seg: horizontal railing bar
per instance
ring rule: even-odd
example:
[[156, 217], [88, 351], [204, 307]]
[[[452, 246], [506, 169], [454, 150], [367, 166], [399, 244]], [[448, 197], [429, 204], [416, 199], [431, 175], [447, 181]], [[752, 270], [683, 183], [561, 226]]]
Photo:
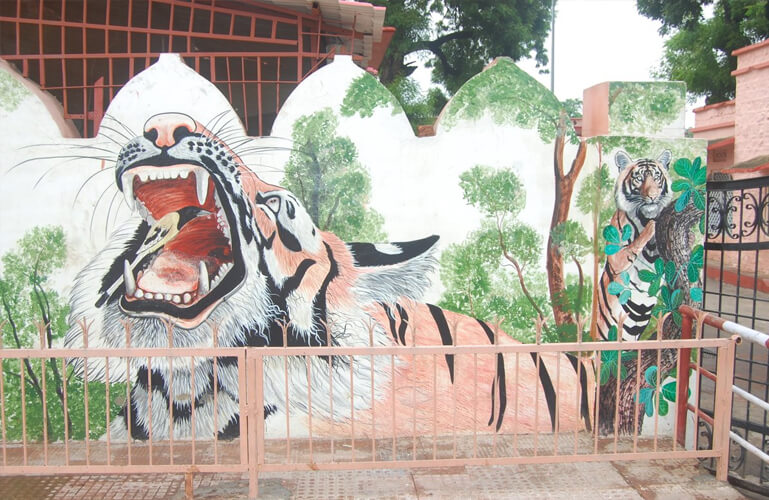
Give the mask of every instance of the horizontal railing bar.
[[722, 329], [729, 333], [736, 334], [745, 339], [769, 349], [769, 335], [731, 321], [724, 321]]
[[734, 432], [730, 430], [730, 438], [741, 446], [745, 449], [759, 458], [765, 463], [769, 463], [769, 456], [761, 450], [743, 438]]
[[702, 409], [695, 406], [687, 402], [687, 409], [693, 413], [696, 413], [697, 416], [705, 421], [712, 426], [714, 422], [713, 418], [702, 410]]
[[727, 338], [707, 339], [643, 341], [563, 343], [528, 344], [512, 344], [424, 346], [377, 346], [343, 347], [339, 346], [307, 347], [268, 347], [258, 348], [263, 356], [290, 355], [327, 355], [340, 354], [352, 355], [447, 354], [476, 354], [513, 353], [582, 352], [628, 350], [658, 350], [682, 348], [704, 348], [709, 347], [722, 348], [727, 346], [731, 340]]
[[21, 358], [61, 357], [68, 358], [98, 357], [197, 356], [241, 356], [245, 350], [254, 349], [264, 356], [341, 355], [393, 355], [468, 354], [523, 353], [576, 352], [630, 350], [658, 350], [684, 348], [726, 347], [732, 340], [728, 338], [707, 339], [640, 341], [528, 344], [501, 344], [454, 346], [361, 346], [357, 347], [339, 346], [297, 347], [241, 347], [197, 348], [193, 347], [155, 348], [86, 348], [0, 349], [0, 358], [16, 359]]
[[[769, 349], [769, 335], [756, 330], [725, 319], [717, 316], [707, 314], [703, 316], [702, 321], [706, 324], [734, 335], [738, 335], [742, 339], [748, 340]], [[685, 314], [694, 319], [698, 319], [698, 311], [687, 305], [682, 305], [679, 309], [681, 313]]]
[[198, 472], [207, 473], [246, 472], [249, 464], [233, 463], [231, 464], [184, 464], [164, 465], [160, 464], [148, 465], [83, 465], [43, 465], [9, 466], [0, 466], [0, 476], [26, 474], [52, 475], [71, 474], [122, 474], [145, 473], [173, 473]]
[[29, 358], [33, 359], [40, 358], [115, 358], [170, 357], [240, 357], [245, 356], [245, 347], [218, 347], [196, 348], [190, 347], [136, 348], [75, 348], [71, 349], [63, 348], [21, 349], [6, 348], [0, 349], [0, 359], [4, 358], [9, 359]]
[[259, 464], [260, 472], [300, 471], [313, 470], [387, 469], [432, 467], [445, 467], [471, 465], [503, 465], [545, 463], [562, 463], [641, 460], [693, 458], [709, 458], [718, 456], [718, 452], [713, 450], [683, 450], [674, 452], [670, 451], [660, 452], [611, 453], [576, 455], [548, 455], [505, 457], [489, 457], [412, 460], [395, 461], [389, 460], [380, 461], [330, 462], [323, 463], [315, 462], [274, 464]]
[[769, 411], [769, 403], [744, 390], [734, 384], [732, 387], [732, 392], [742, 397], [748, 401], [761, 407], [764, 411]]
[[700, 374], [713, 381], [717, 381], [717, 379], [716, 375], [711, 372], [698, 364], [692, 363], [690, 366], [690, 368], [697, 370]]

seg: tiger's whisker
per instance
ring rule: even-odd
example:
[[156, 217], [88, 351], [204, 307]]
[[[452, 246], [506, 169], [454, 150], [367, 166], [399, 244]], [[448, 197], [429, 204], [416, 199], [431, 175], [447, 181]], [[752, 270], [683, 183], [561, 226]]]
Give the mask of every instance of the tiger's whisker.
[[[105, 172], [109, 172], [109, 170], [102, 170], [104, 169], [97, 171], [92, 174], [82, 183], [75, 196], [73, 202], [73, 207], [75, 205], [80, 194], [87, 184], [99, 174]], [[111, 181], [107, 186], [112, 185]]]
[[31, 158], [27, 159], [12, 166], [6, 170], [5, 174], [8, 174], [17, 168], [27, 163], [45, 160], [64, 160], [68, 161], [83, 160], [99, 160], [113, 162], [113, 158], [81, 155], [58, 155], [54, 156], [50, 156]]
[[121, 126], [131, 137], [136, 137], [137, 135], [134, 131], [127, 126], [121, 121], [114, 117], [113, 115], [109, 114], [105, 114], [104, 117], [107, 118]]
[[98, 207], [101, 201], [105, 194], [109, 193], [110, 187], [114, 184], [109, 183], [105, 188], [97, 199], [96, 203], [94, 205], [94, 209], [93, 209], [89, 226], [89, 233], [93, 236], [95, 218], [98, 211]]

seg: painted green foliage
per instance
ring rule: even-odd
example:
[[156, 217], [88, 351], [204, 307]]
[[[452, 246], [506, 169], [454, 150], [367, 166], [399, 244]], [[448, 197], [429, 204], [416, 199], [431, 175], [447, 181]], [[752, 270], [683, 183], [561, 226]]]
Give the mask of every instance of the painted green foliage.
[[[497, 58], [491, 66], [465, 83], [455, 95], [444, 110], [441, 121], [442, 126], [451, 128], [461, 120], [476, 120], [488, 113], [497, 124], [510, 124], [529, 129], [536, 129], [543, 143], [551, 143], [555, 140], [560, 115], [563, 110], [563, 106], [552, 93], [518, 67], [509, 58]], [[571, 124], [567, 119], [567, 132], [572, 142], [577, 142], [577, 137]]]
[[[534, 340], [534, 323], [538, 317], [551, 318], [552, 312], [544, 273], [538, 267], [543, 245], [543, 238], [536, 229], [519, 219], [519, 215], [526, 205], [526, 192], [516, 174], [507, 168], [498, 170], [484, 166], [476, 166], [460, 175], [460, 184], [466, 201], [480, 210], [484, 217], [480, 228], [470, 234], [464, 242], [452, 245], [444, 251], [441, 257], [441, 280], [446, 288], [440, 303], [441, 307], [487, 320], [502, 319], [501, 329], [519, 340], [529, 342]], [[556, 229], [557, 234], [554, 240], [565, 256], [579, 258], [590, 251], [590, 241], [580, 225], [572, 221], [568, 221]], [[566, 290], [563, 298], [565, 309], [583, 314], [589, 309], [590, 285], [573, 276], [568, 276]], [[549, 342], [565, 340], [563, 333], [547, 327], [543, 332], [543, 340]]]
[[[484, 217], [481, 227], [470, 234], [463, 243], [450, 245], [441, 255], [441, 279], [446, 289], [440, 302], [441, 307], [484, 319], [503, 318], [502, 329], [524, 341], [533, 341], [533, 322], [538, 310], [546, 310], [548, 304], [544, 276], [535, 270], [543, 244], [541, 236], [530, 226], [517, 219], [526, 202], [526, 193], [519, 179], [512, 170], [497, 170], [484, 166], [476, 166], [460, 175], [460, 185], [464, 193], [464, 199], [482, 212]], [[515, 275], [499, 265], [505, 261], [505, 250], [509, 257], [507, 264], [517, 267]], [[525, 288], [529, 283], [533, 288]]]
[[[64, 264], [66, 248], [63, 230], [59, 227], [38, 227], [30, 230], [17, 244], [16, 248], [2, 256], [3, 273], [0, 277], [0, 302], [2, 306], [3, 345], [6, 349], [40, 346], [39, 324], [44, 326], [44, 341], [47, 346], [57, 345], [66, 333], [68, 308], [58, 294], [50, 288], [48, 277]], [[3, 402], [8, 440], [22, 440], [22, 403], [26, 412], [26, 438], [35, 441], [43, 438], [43, 384], [45, 384], [47, 436], [50, 441], [64, 440], [66, 425], [68, 437], [82, 440], [85, 436], [85, 386], [82, 379], [74, 376], [71, 367], [62, 364], [61, 359], [46, 360], [44, 366], [40, 360], [31, 359], [24, 363], [14, 359], [2, 360], [2, 373], [5, 398]], [[101, 382], [88, 382], [89, 420], [89, 438], [98, 438], [105, 433], [105, 387]], [[24, 400], [22, 401], [22, 376], [24, 381]], [[66, 385], [66, 413], [64, 403], [64, 389]], [[113, 416], [118, 409], [114, 404], [111, 412]], [[122, 391], [117, 385], [114, 391]]]
[[348, 88], [340, 109], [342, 116], [351, 117], [357, 113], [362, 117], [371, 117], [377, 107], [392, 107], [392, 114], [394, 115], [403, 111], [398, 101], [375, 77], [368, 73], [363, 73], [361, 76], [352, 81]]
[[14, 111], [19, 105], [30, 93], [22, 84], [6, 71], [0, 71], [0, 109], [9, 112]]
[[359, 161], [356, 147], [348, 137], [337, 136], [338, 120], [329, 107], [310, 115], [302, 117], [295, 122], [293, 130], [293, 149], [286, 167], [282, 185], [298, 196], [317, 226], [324, 231], [330, 231], [346, 241], [382, 241], [386, 238], [382, 229], [383, 219], [379, 213], [367, 207], [371, 189], [371, 182], [369, 174]]
[[611, 133], [615, 135], [654, 135], [672, 124], [680, 116], [685, 104], [686, 94], [685, 85], [679, 82], [610, 82], [609, 87], [609, 118]]

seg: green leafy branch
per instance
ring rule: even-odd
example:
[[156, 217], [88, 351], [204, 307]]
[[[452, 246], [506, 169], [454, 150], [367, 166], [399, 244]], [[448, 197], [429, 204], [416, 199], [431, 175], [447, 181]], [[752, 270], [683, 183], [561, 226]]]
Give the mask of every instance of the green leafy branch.
[[[599, 381], [600, 385], [604, 385], [610, 380], [612, 376], [616, 376], [619, 368], [620, 380], [626, 379], [627, 374], [627, 370], [624, 365], [625, 361], [635, 358], [636, 354], [632, 351], [601, 351], [601, 365], [599, 377]], [[608, 341], [617, 341], [618, 329], [616, 325], [612, 325], [607, 333]]]
[[[637, 399], [639, 403], [644, 405], [645, 416], [652, 417], [658, 404], [658, 413], [661, 417], [667, 415], [669, 410], [669, 403], [675, 403], [677, 392], [677, 381], [675, 380], [661, 385], [659, 393], [663, 397], [657, 398], [657, 387], [658, 367], [656, 366], [649, 366], [644, 373], [644, 378], [649, 387], [644, 387], [640, 389]], [[691, 390], [687, 388], [687, 399], [691, 394]], [[662, 379], [666, 378], [663, 375]]]
[[617, 228], [613, 225], [608, 225], [604, 228], [603, 233], [604, 238], [607, 242], [604, 250], [606, 255], [613, 255], [620, 251], [622, 247], [626, 245], [632, 236], [632, 227], [628, 224], [623, 226], [621, 235]]
[[[674, 170], [682, 178], [674, 180], [671, 187], [674, 192], [681, 193], [675, 203], [675, 209], [678, 213], [682, 212], [691, 199], [697, 209], [704, 211], [706, 206], [706, 190], [707, 170], [705, 165], [703, 165], [700, 157], [696, 157], [693, 162], [686, 158], [679, 158], [674, 165]], [[705, 233], [705, 216], [703, 212], [699, 227], [701, 233]]]

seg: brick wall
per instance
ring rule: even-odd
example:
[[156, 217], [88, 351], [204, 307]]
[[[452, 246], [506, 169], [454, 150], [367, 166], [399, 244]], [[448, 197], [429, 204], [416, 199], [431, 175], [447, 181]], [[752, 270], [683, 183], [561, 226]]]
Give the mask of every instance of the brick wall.
[[732, 73], [736, 78], [736, 89], [737, 101], [735, 119], [735, 135], [737, 139], [735, 146], [735, 163], [749, 160], [758, 156], [769, 154], [769, 94], [767, 90], [769, 86], [769, 41], [739, 49], [733, 53], [738, 56], [738, 68]]

